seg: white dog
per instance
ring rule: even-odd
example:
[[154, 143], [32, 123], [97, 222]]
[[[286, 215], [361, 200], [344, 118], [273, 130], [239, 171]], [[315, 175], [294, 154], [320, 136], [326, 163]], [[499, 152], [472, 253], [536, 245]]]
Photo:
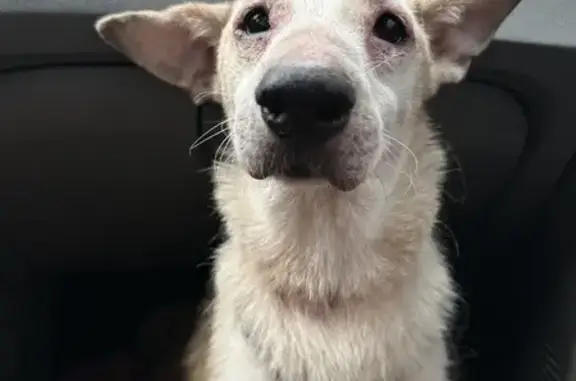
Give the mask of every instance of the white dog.
[[482, 51], [518, 0], [240, 0], [223, 4], [183, 4], [160, 11], [136, 11], [107, 15], [95, 25], [104, 40], [154, 75], [189, 92], [197, 103], [209, 96], [224, 106], [229, 136], [225, 159], [215, 166], [215, 197], [226, 228], [227, 240], [217, 253], [214, 278], [216, 295], [206, 315], [206, 323], [191, 342], [190, 381], [446, 381], [449, 362], [445, 340], [455, 297], [449, 272], [432, 234], [437, 213], [445, 158], [422, 105], [444, 83], [462, 80], [472, 58]]

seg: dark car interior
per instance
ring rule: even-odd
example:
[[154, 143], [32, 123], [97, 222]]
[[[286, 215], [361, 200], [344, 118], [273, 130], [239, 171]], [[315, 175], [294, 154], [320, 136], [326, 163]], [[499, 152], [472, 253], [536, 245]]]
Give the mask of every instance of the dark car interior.
[[[222, 118], [217, 105], [195, 108], [186, 94], [165, 84], [131, 64], [99, 40], [92, 27], [96, 17], [109, 12], [131, 9], [162, 8], [175, 0], [0, 0], [0, 380], [4, 381], [170, 381], [178, 379], [172, 368], [193, 328], [196, 305], [205, 293], [212, 249], [218, 243], [219, 222], [211, 201], [210, 166], [218, 143], [216, 138], [189, 153], [189, 147], [199, 136]], [[464, 83], [445, 87], [430, 103], [430, 110], [451, 156], [438, 232], [462, 296], [451, 339], [454, 350], [454, 380], [485, 381], [576, 381], [576, 90], [576, 2], [572, 0], [523, 0], [500, 30], [494, 43], [475, 61]]]

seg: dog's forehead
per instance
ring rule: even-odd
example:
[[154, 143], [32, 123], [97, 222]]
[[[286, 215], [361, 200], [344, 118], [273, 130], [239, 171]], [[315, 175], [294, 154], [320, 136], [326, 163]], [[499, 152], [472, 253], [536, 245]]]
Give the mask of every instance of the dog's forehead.
[[[277, 6], [284, 7], [292, 13], [327, 16], [337, 14], [343, 10], [351, 12], [357, 11], [361, 12], [372, 11], [377, 11], [383, 8], [390, 7], [398, 9], [402, 9], [407, 11], [415, 7], [416, 3], [422, 0], [267, 0], [266, 2], [271, 6]], [[237, 0], [236, 5], [240, 7], [244, 7], [262, 3], [262, 0]]]

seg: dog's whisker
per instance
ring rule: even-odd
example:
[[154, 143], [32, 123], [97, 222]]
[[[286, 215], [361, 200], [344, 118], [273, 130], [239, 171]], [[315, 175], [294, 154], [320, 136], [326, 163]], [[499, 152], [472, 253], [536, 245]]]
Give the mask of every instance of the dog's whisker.
[[460, 247], [458, 242], [457, 237], [453, 230], [444, 222], [440, 220], [437, 220], [437, 224], [441, 226], [448, 234], [451, 241], [454, 247], [453, 246], [454, 253], [456, 257], [460, 257]]
[[396, 138], [390, 134], [384, 132], [385, 138], [390, 140], [391, 142], [396, 144], [406, 151], [408, 153], [412, 160], [414, 165], [414, 173], [418, 173], [419, 162], [418, 158], [411, 148], [407, 146], [407, 145], [397, 138]]
[[226, 131], [225, 129], [220, 129], [222, 130], [217, 131], [210, 135], [196, 142], [189, 148], [189, 152], [190, 154], [196, 149], [202, 145], [215, 138], [227, 132]]
[[377, 62], [373, 65], [369, 66], [367, 70], [368, 72], [372, 72], [375, 71], [383, 66], [388, 66], [386, 67], [391, 68], [391, 64], [389, 60], [382, 60]]
[[[189, 150], [190, 152], [206, 142], [211, 140], [223, 134], [229, 133], [229, 124], [240, 123], [247, 119], [246, 117], [235, 117], [233, 118], [229, 118], [222, 121], [218, 123], [212, 127], [202, 134], [190, 148]], [[206, 136], [212, 132], [214, 132], [210, 136]], [[219, 130], [215, 132], [213, 131], [219, 129]], [[221, 147], [221, 143], [220, 145], [219, 149]]]
[[232, 143], [232, 139], [231, 135], [227, 135], [223, 141], [220, 144], [216, 151], [214, 159], [216, 161], [222, 161], [220, 162], [229, 161], [223, 156], [227, 154]]
[[455, 195], [450, 194], [444, 189], [444, 193], [450, 197], [452, 201], [457, 202], [463, 202], [466, 196], [467, 188], [467, 183], [461, 163], [458, 156], [455, 154], [451, 155], [453, 161], [454, 167], [445, 171], [444, 174], [454, 173], [458, 173], [458, 178], [462, 187], [462, 195], [460, 198], [453, 196]]
[[415, 195], [418, 191], [416, 186], [415, 173], [399, 168], [397, 163], [397, 159], [393, 159], [389, 161], [385, 159], [384, 164], [391, 168], [395, 171], [397, 171], [399, 175], [404, 176], [407, 180], [408, 183], [405, 190], [404, 189], [403, 197], [407, 196], [411, 189]]
[[[198, 137], [189, 149], [189, 153], [203, 144], [212, 139], [226, 131], [221, 127], [225, 126], [231, 119], [227, 119], [216, 124], [212, 127], [207, 130]], [[219, 130], [215, 132], [215, 130]]]
[[404, 193], [404, 197], [405, 196], [412, 190], [416, 193], [418, 191], [416, 185], [414, 177], [415, 177], [413, 173], [409, 173], [406, 171], [402, 170], [398, 173], [405, 175], [408, 180], [408, 185]]
[[212, 170], [217, 178], [221, 172], [221, 170], [229, 164], [229, 157], [225, 158], [224, 155], [228, 155], [229, 149], [232, 143], [232, 137], [229, 133], [225, 138], [220, 144], [216, 151], [212, 166]]
[[201, 103], [208, 99], [214, 98], [219, 95], [219, 93], [215, 91], [204, 91], [199, 93], [195, 96], [195, 100], [200, 103]]

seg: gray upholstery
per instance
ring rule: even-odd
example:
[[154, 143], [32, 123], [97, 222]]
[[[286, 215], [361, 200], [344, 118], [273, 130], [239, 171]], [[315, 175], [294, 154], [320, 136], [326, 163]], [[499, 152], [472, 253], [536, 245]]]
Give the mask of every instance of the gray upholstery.
[[[208, 171], [201, 171], [210, 167], [210, 159], [196, 151], [189, 155], [188, 148], [197, 136], [196, 111], [186, 96], [132, 67], [94, 67], [57, 67], [12, 73], [3, 76], [0, 97], [7, 112], [0, 113], [0, 125], [5, 126], [0, 155], [4, 176], [0, 202], [3, 213], [4, 248], [14, 252], [30, 253], [31, 260], [78, 262], [85, 266], [92, 260], [103, 261], [109, 256], [118, 261], [129, 260], [130, 254], [139, 258], [148, 253], [169, 256], [171, 246], [192, 245], [191, 232], [205, 230], [209, 216]], [[35, 250], [42, 242], [45, 253]]]

